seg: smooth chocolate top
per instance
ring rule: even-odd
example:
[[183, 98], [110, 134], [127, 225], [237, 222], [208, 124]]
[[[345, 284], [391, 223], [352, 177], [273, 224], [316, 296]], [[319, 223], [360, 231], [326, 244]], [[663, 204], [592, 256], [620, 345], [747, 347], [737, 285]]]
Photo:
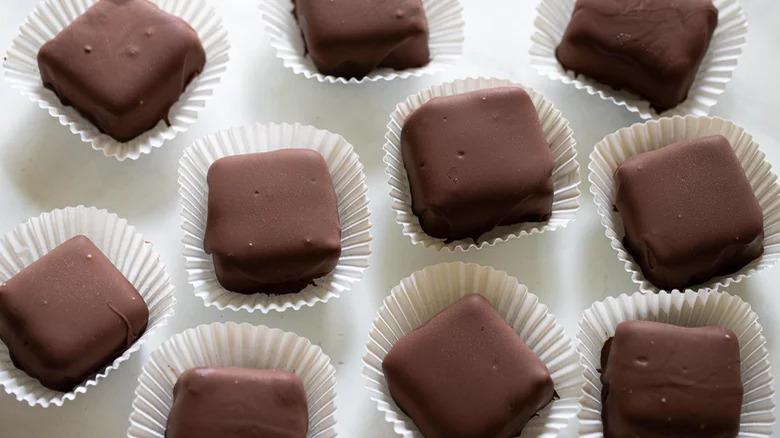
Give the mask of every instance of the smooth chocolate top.
[[555, 55], [564, 67], [619, 89], [626, 89], [646, 98], [659, 112], [675, 107], [687, 98], [688, 91], [695, 78], [700, 63], [705, 55], [718, 20], [718, 12], [711, 0], [647, 0], [637, 1], [615, 0], [577, 0], [572, 17]]
[[45, 43], [38, 53], [38, 62], [44, 86], [53, 90], [65, 104], [71, 105], [103, 132], [120, 141], [128, 141], [152, 128], [161, 120], [167, 120], [168, 112], [192, 78], [204, 69], [205, 51], [195, 31], [184, 21], [163, 11], [147, 0], [99, 0], [53, 39]]
[[739, 161], [727, 139], [721, 136], [712, 136], [676, 143], [656, 150], [630, 157], [618, 169], [615, 176], [617, 187], [615, 203], [622, 219], [625, 230], [624, 244], [640, 266], [646, 278], [658, 287], [666, 289], [683, 288], [707, 281], [715, 276], [733, 273], [763, 253], [763, 216], [761, 208]]
[[647, 321], [629, 321], [618, 324], [614, 337], [605, 344], [602, 356], [603, 407], [602, 411], [605, 438], [622, 438], [629, 437], [656, 438], [682, 437], [691, 438], [734, 438], [738, 435], [743, 394], [740, 369], [740, 346], [736, 335], [729, 330], [717, 327], [687, 328]]
[[483, 296], [474, 294], [465, 297], [398, 341], [383, 360], [383, 369], [391, 395], [399, 407], [413, 420], [425, 438], [509, 438], [517, 435], [532, 416], [551, 402], [554, 396], [553, 381], [546, 366], [531, 350]]
[[421, 0], [295, 0], [295, 13], [302, 31], [307, 50], [321, 73], [338, 76], [360, 78], [379, 68], [405, 69], [427, 65], [430, 60], [428, 41], [428, 25]]
[[334, 269], [341, 253], [341, 229], [338, 211], [338, 202], [327, 164], [319, 152], [309, 149], [283, 149], [269, 152], [230, 156], [216, 160], [209, 168], [207, 179], [209, 188], [207, 223], [204, 242], [204, 250], [213, 256], [218, 280], [228, 290], [245, 293], [287, 293], [300, 291], [316, 278], [327, 274]]
[[182, 373], [175, 384], [173, 405], [169, 414], [165, 438], [306, 438], [309, 418], [306, 395], [302, 381], [298, 376], [283, 370], [268, 370], [222, 367], [188, 369]]
[[142, 335], [148, 323], [148, 308], [140, 294], [122, 274], [86, 236], [76, 236], [58, 246], [8, 280], [0, 286], [0, 338], [8, 347], [15, 365], [52, 390], [68, 392], [90, 376], [106, 367]]
[[554, 160], [540, 123], [539, 116], [529, 95], [519, 86], [481, 90], [450, 96], [433, 98], [413, 112], [407, 119], [401, 132], [401, 150], [411, 189], [413, 213], [419, 217], [422, 229], [429, 235], [450, 240], [469, 238], [478, 239], [480, 235], [500, 225], [508, 225], [520, 222], [538, 222], [547, 220], [551, 214], [553, 194], [552, 172]]

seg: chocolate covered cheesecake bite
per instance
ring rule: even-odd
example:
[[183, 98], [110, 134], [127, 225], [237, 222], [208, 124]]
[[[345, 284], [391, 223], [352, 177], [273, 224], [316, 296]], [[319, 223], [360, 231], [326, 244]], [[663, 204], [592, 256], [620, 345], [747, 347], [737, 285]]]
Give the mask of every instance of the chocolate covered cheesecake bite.
[[554, 191], [552, 179], [554, 160], [537, 112], [529, 95], [521, 87], [500, 87], [441, 97], [435, 97], [418, 108], [406, 119], [401, 134], [401, 151], [410, 186], [413, 213], [419, 218], [421, 227], [428, 235], [450, 241], [469, 238], [475, 240], [497, 226], [528, 222], [544, 222], [550, 218]]
[[397, 405], [412, 419], [422, 435], [428, 438], [508, 438], [516, 436], [532, 417], [553, 400], [555, 392], [553, 382], [548, 369], [483, 296], [474, 294], [466, 296], [396, 342], [382, 362], [382, 367], [390, 393]]
[[571, 20], [556, 51], [556, 57], [565, 69], [591, 78], [614, 88], [628, 90], [647, 100], [659, 112], [673, 108], [685, 101], [700, 64], [706, 53], [718, 21], [718, 11], [710, 0], [650, 0], [636, 1], [614, 0], [577, 0]]
[[734, 438], [738, 436], [743, 395], [740, 366], [740, 347], [736, 335], [729, 330], [717, 327], [687, 328], [647, 321], [626, 321], [618, 325], [614, 336], [603, 346], [601, 363], [602, 399], [602, 415], [605, 438], [621, 438], [632, 437], [655, 438], [681, 437], [692, 438]]
[[283, 370], [264, 370], [227, 367], [186, 369], [179, 377], [173, 389], [173, 405], [169, 413], [165, 438], [242, 438], [257, 437], [280, 438], [306, 438], [308, 430], [308, 407], [303, 383], [298, 376]]
[[168, 122], [168, 112], [193, 78], [202, 71], [205, 63], [205, 51], [194, 29], [181, 19], [165, 12], [147, 0], [99, 0], [82, 15], [41, 47], [38, 53], [38, 64], [44, 86], [54, 91], [64, 104], [72, 106], [104, 133], [121, 142], [129, 141], [154, 127], [161, 120]]
[[430, 62], [428, 39], [428, 24], [421, 0], [341, 0], [333, 1], [311, 0], [293, 0], [295, 4], [295, 14], [303, 35], [306, 50], [321, 73], [348, 78], [360, 78], [379, 68], [388, 68], [400, 70], [425, 66]]
[[42, 385], [55, 391], [68, 392], [94, 374], [100, 371], [124, 353], [141, 335], [147, 327], [149, 312], [143, 298], [134, 287], [111, 262], [87, 237], [79, 235], [68, 240], [55, 248], [0, 285], [0, 338], [7, 346], [14, 365], [39, 381]]
[[625, 229], [624, 245], [640, 267], [646, 279], [661, 289], [681, 289], [703, 283], [716, 276], [727, 275], [737, 271], [763, 254], [763, 213], [744, 171], [733, 149], [726, 138], [718, 135], [674, 143], [656, 150], [632, 156], [620, 165], [615, 174], [617, 188], [615, 202]]
[[210, 166], [207, 177], [208, 189], [208, 213], [204, 242], [204, 251], [212, 256], [217, 279], [224, 288], [230, 291], [248, 294], [256, 293], [281, 294], [298, 292], [314, 282], [316, 278], [329, 274], [335, 267], [341, 254], [341, 228], [338, 210], [338, 202], [327, 164], [319, 152], [309, 149], [283, 149], [275, 151], [230, 156], [218, 159]]

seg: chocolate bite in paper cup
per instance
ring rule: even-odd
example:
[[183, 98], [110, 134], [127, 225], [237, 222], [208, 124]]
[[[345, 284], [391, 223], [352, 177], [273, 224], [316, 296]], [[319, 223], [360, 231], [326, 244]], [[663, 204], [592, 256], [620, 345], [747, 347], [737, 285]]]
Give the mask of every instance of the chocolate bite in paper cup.
[[[675, 7], [696, 9], [695, 19], [689, 22], [670, 20], [664, 14], [668, 11], [643, 4], [632, 6], [632, 16], [609, 31], [605, 31], [605, 21], [598, 22], [595, 17], [607, 17], [590, 2], [579, 11], [575, 23], [573, 16], [576, 0], [543, 0], [538, 7], [530, 52], [532, 65], [542, 75], [575, 87], [637, 113], [644, 119], [688, 114], [706, 117], [724, 91], [734, 72], [746, 41], [747, 23], [743, 10], [738, 0], [712, 0], [717, 11], [705, 11], [705, 6], [684, 2]], [[556, 56], [571, 21], [574, 26], [562, 58], [573, 67], [581, 70], [606, 68], [605, 77], [617, 77], [620, 73], [629, 76], [625, 81], [647, 78], [641, 86], [645, 95], [654, 100], [655, 104], [631, 91], [621, 90], [565, 68]], [[613, 61], [621, 56], [630, 58], [630, 62], [619, 62], [610, 68], [608, 58], [600, 59], [605, 50], [609, 50]], [[662, 20], [669, 26], [641, 27]], [[692, 12], [674, 11], [687, 18], [694, 16]], [[705, 39], [707, 30], [713, 30], [711, 39]], [[606, 1], [603, 8], [618, 7]], [[648, 59], [634, 59], [640, 53]], [[593, 42], [594, 48], [587, 47], [587, 42]], [[610, 14], [609, 19], [619, 18]], [[598, 41], [608, 36], [608, 40]]]
[[[216, 10], [205, 0], [131, 0], [124, 2], [113, 0], [42, 0], [30, 15], [12, 44], [4, 64], [5, 76], [12, 86], [48, 112], [95, 149], [119, 160], [136, 159], [188, 129], [194, 122], [219, 83], [227, 67], [229, 45], [226, 31]], [[102, 35], [120, 24], [127, 28], [109, 39]], [[91, 87], [80, 87], [79, 83], [98, 84]], [[116, 86], [116, 81], [123, 82], [123, 87]], [[72, 24], [72, 29], [59, 33]]]
[[[683, 327], [716, 327], [730, 331], [737, 335], [740, 379], [732, 371], [719, 373], [717, 378], [728, 377], [728, 381], [741, 379], [743, 390], [738, 437], [771, 437], [774, 421], [773, 382], [766, 344], [758, 318], [749, 305], [738, 297], [722, 292], [683, 292], [675, 291], [670, 293], [621, 295], [598, 302], [585, 311], [580, 321], [578, 334], [580, 359], [585, 371], [585, 381], [580, 402], [582, 409], [579, 414], [579, 437], [600, 438], [604, 436], [602, 417], [602, 350], [606, 342], [614, 337], [619, 324], [628, 321], [649, 321]], [[656, 409], [650, 406], [671, 405], [677, 402], [671, 399], [662, 399], [657, 404], [650, 402], [643, 405], [643, 419], [656, 414]], [[690, 423], [691, 417], [673, 419], [674, 411], [665, 420], [677, 425]], [[662, 348], [663, 340], [656, 328], [650, 336], [657, 348]], [[717, 405], [720, 410], [722, 399], [700, 400], [700, 406]], [[709, 335], [697, 335], [695, 339], [708, 342], [713, 347], [712, 329]], [[625, 399], [620, 408], [631, 410], [640, 406]], [[713, 424], [696, 424], [692, 427], [717, 427], [724, 419], [720, 418]], [[716, 348], [723, 348], [732, 338], [727, 334], [720, 344]], [[655, 358], [648, 348], [648, 356], [637, 359], [651, 361]], [[734, 417], [732, 427], [736, 427], [737, 414], [735, 409], [728, 414]], [[724, 361], [722, 356], [712, 358], [714, 365]], [[676, 339], [673, 348], [682, 348], [681, 339]], [[633, 335], [641, 334], [640, 327], [632, 330]], [[665, 381], [676, 381], [673, 376], [664, 376]], [[650, 362], [650, 371], [661, 365]], [[645, 374], [645, 382], [652, 382], [651, 376]], [[663, 388], [652, 387], [653, 395]], [[638, 381], [633, 394], [641, 389]], [[736, 346], [728, 345], [727, 350], [736, 350]], [[663, 420], [653, 426], [663, 426]], [[632, 339], [641, 342], [639, 335]], [[688, 372], [684, 366], [679, 372]], [[630, 344], [624, 343], [625, 348], [631, 348]], [[679, 387], [672, 392], [678, 395]]]
[[308, 407], [309, 422], [307, 438], [335, 438], [336, 386], [335, 370], [326, 354], [307, 339], [292, 333], [266, 327], [232, 323], [209, 325], [202, 325], [175, 335], [153, 352], [143, 368], [135, 394], [128, 433], [128, 438], [165, 438], [168, 419], [174, 400], [174, 386], [182, 373], [193, 368], [206, 367], [233, 367], [263, 370], [283, 370], [298, 376], [303, 383]]
[[[718, 118], [678, 116], [634, 125], [609, 135], [595, 146], [589, 165], [591, 188], [604, 231], [625, 267], [642, 292], [658, 292], [664, 290], [716, 290], [770, 267], [780, 258], [780, 205], [777, 201], [780, 191], [776, 176], [752, 136], [731, 122]], [[619, 208], [632, 219], [627, 227]], [[618, 190], [618, 176], [626, 188], [622, 192]]]
[[[363, 167], [352, 145], [339, 135], [300, 124], [255, 124], [221, 131], [199, 140], [186, 149], [180, 162], [179, 175], [185, 267], [196, 293], [208, 306], [264, 312], [298, 309], [339, 296], [362, 278], [370, 253], [370, 215]], [[268, 277], [283, 276], [280, 261], [288, 260], [290, 275], [304, 275], [303, 271], [329, 265], [326, 273], [309, 276], [293, 290], [278, 291], [260, 283], [274, 283], [290, 279], [266, 281]], [[240, 181], [239, 172], [255, 167], [259, 158], [256, 153], [274, 151], [274, 158], [285, 160], [287, 168], [250, 173], [252, 181]], [[265, 221], [270, 230], [275, 226], [278, 243], [251, 242], [250, 231], [258, 221]], [[220, 160], [220, 183], [212, 179], [212, 190], [219, 185], [221, 191], [210, 200], [207, 176], [213, 163], [223, 157], [233, 161]], [[267, 210], [249, 216], [244, 206], [267, 199], [280, 211]], [[279, 260], [272, 260], [270, 253], [283, 247]], [[212, 239], [207, 231], [207, 216], [214, 229]], [[313, 167], [326, 177], [306, 173]], [[218, 244], [224, 244], [224, 249], [205, 252]], [[322, 197], [311, 199], [315, 190], [322, 192]], [[247, 159], [255, 160], [250, 167], [242, 167]], [[274, 248], [262, 251], [266, 243]], [[245, 284], [246, 279], [257, 281], [252, 284]], [[292, 260], [288, 254], [300, 254]], [[309, 166], [315, 159], [317, 166]]]
[[[0, 383], [6, 392], [33, 406], [59, 406], [96, 385], [137, 351], [173, 315], [175, 300], [170, 276], [152, 245], [125, 220], [111, 213], [91, 207], [78, 206], [55, 210], [27, 221], [0, 238], [0, 273], [3, 283], [0, 311], [5, 339], [8, 343], [0, 342]], [[102, 363], [106, 365], [74, 385], [75, 376], [87, 374]], [[69, 290], [68, 300], [59, 299], [60, 287]], [[123, 350], [116, 354], [115, 342], [124, 342]], [[58, 316], [65, 315], [80, 323], [70, 325], [69, 320]], [[61, 283], [52, 285], [48, 283], [53, 278], [60, 278]], [[28, 370], [30, 374], [16, 367], [13, 353], [18, 364]], [[35, 316], [54, 311], [41, 319]], [[90, 291], [90, 285], [102, 292]], [[80, 303], [76, 309], [72, 307], [74, 302]], [[41, 380], [31, 377], [34, 372]]]
[[[496, 356], [468, 362], [463, 366], [501, 375], [512, 371], [518, 363], [538, 362], [537, 367], [547, 368], [546, 379], [551, 378], [556, 396], [531, 418], [522, 429], [521, 437], [556, 437], [577, 414], [582, 376], [574, 346], [544, 304], [516, 279], [492, 268], [458, 262], [432, 266], [416, 272], [395, 287], [380, 309], [369, 336], [363, 371], [371, 397], [397, 434], [409, 438], [423, 436], [418, 425], [400, 409], [390, 391], [384, 366], [389, 354], [397, 354], [395, 347], [409, 339], [409, 335], [422, 333], [417, 329], [430, 328], [429, 323], [444, 316], [443, 311], [455, 308], [468, 309], [454, 316], [456, 321], [472, 321], [466, 325], [453, 328], [460, 334], [449, 339], [469, 342], [471, 352], [463, 350], [464, 358], [474, 354], [473, 346], [491, 344], [501, 350], [521, 339], [530, 351], [520, 355], [516, 350], [491, 352]], [[415, 370], [401, 372], [413, 380], [439, 373], [439, 359], [447, 356], [445, 347], [437, 357], [424, 354], [421, 359], [436, 369], [422, 370], [409, 359], [402, 362]], [[533, 385], [535, 394], [553, 389], [539, 383], [536, 367], [525, 367], [521, 373], [530, 373], [521, 381]], [[473, 384], [494, 386], [499, 378], [486, 380], [475, 374]], [[488, 304], [490, 316], [474, 322], [474, 315], [487, 315], [480, 307]], [[519, 401], [513, 397], [507, 415], [515, 414]], [[447, 397], [455, 403], [469, 400], [468, 395]], [[502, 404], [502, 396], [489, 397], [489, 404]], [[433, 341], [431, 332], [426, 332], [427, 341]], [[465, 339], [482, 336], [482, 341]], [[430, 406], [431, 400], [425, 400], [424, 405]], [[448, 417], [446, 412], [436, 418]], [[512, 335], [507, 338], [505, 329]], [[406, 396], [395, 391], [396, 396]], [[470, 397], [479, 397], [473, 392]], [[437, 405], [433, 409], [444, 409]]]
[[[524, 235], [562, 228], [574, 219], [579, 206], [579, 165], [576, 159], [575, 141], [568, 122], [540, 93], [507, 80], [479, 78], [470, 78], [436, 86], [409, 97], [391, 114], [386, 137], [384, 162], [397, 221], [414, 244], [452, 251], [478, 249]], [[414, 189], [423, 214], [434, 212], [421, 220], [413, 210]], [[494, 149], [489, 152], [480, 150], [484, 136], [490, 137]], [[402, 141], [404, 134], [409, 138], [409, 156], [404, 156]], [[413, 167], [418, 182], [415, 190], [408, 170]], [[459, 145], [457, 140], [467, 138], [470, 133], [463, 130], [473, 131], [474, 139]], [[527, 113], [539, 117], [540, 127], [529, 121]], [[415, 132], [403, 128], [415, 116]], [[442, 208], [448, 212], [441, 221], [437, 218], [436, 212]], [[492, 127], [496, 122], [502, 127], [500, 135]], [[412, 149], [412, 138], [421, 146]], [[523, 192], [518, 196], [517, 187], [523, 187]], [[466, 208], [465, 196], [471, 200]], [[468, 100], [453, 102], [455, 98]], [[502, 223], [514, 224], [493, 226]]]
[[[351, 5], [347, 2], [301, 1], [297, 11], [293, 0], [261, 0], [262, 18], [272, 46], [285, 66], [294, 72], [322, 82], [348, 84], [400, 79], [438, 73], [455, 65], [463, 50], [464, 36], [464, 23], [462, 6], [458, 0], [422, 0], [422, 11], [418, 1], [397, 2], [397, 9], [389, 4], [371, 12], [371, 22], [366, 29], [366, 15], [352, 7], [366, 7], [367, 3]], [[306, 29], [302, 29], [297, 20], [302, 14], [306, 14]], [[315, 47], [308, 47], [303, 35], [308, 34], [309, 42]], [[361, 28], [351, 29], [351, 23], [359, 23]], [[355, 48], [355, 41], [360, 41], [361, 47]], [[427, 37], [424, 31], [427, 24]]]

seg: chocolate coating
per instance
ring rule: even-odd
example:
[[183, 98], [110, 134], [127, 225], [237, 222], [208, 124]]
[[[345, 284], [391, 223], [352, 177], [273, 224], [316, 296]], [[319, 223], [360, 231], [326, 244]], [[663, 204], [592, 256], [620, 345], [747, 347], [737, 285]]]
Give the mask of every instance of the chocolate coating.
[[631, 437], [654, 438], [682, 437], [689, 438], [734, 438], [738, 436], [743, 392], [740, 369], [740, 352], [737, 337], [733, 332], [717, 327], [687, 328], [647, 321], [628, 321], [618, 324], [614, 338], [606, 343], [602, 352], [602, 414], [605, 438], [626, 438]]
[[700, 64], [705, 55], [718, 21], [718, 12], [710, 0], [650, 0], [636, 1], [614, 0], [577, 0], [572, 18], [556, 51], [556, 57], [565, 69], [581, 74], [618, 89], [625, 89], [640, 95], [659, 111], [670, 109], [685, 101]]
[[422, 229], [431, 236], [451, 240], [470, 238], [477, 240], [479, 236], [497, 226], [526, 222], [544, 222], [551, 216], [553, 195], [552, 171], [554, 167], [553, 157], [543, 132], [538, 114], [529, 95], [520, 86], [481, 90], [432, 99], [417, 109], [407, 119], [401, 132], [401, 150], [411, 189], [413, 213], [419, 218]]
[[306, 438], [308, 429], [308, 407], [303, 383], [298, 376], [283, 370], [264, 370], [226, 367], [188, 369], [182, 373], [175, 384], [173, 405], [169, 414], [165, 438], [247, 438], [251, 437], [274, 438]]
[[474, 294], [465, 297], [398, 341], [387, 354], [382, 365], [389, 390], [396, 403], [415, 423], [425, 438], [510, 438], [518, 434], [532, 416], [551, 402], [554, 396], [553, 381], [546, 366], [531, 350], [483, 296]]
[[215, 161], [209, 169], [207, 179], [209, 188], [207, 223], [203, 249], [213, 256], [217, 279], [224, 288], [235, 292], [280, 294], [297, 292], [312, 284], [314, 279], [328, 274], [335, 268], [341, 253], [341, 231], [337, 199], [327, 164], [318, 152], [308, 149], [284, 149], [275, 151], [224, 157]]
[[86, 236], [76, 236], [61, 244], [5, 282], [0, 287], [0, 338], [7, 346], [16, 366], [41, 382], [45, 387], [58, 391], [67, 392], [107, 366], [133, 344], [143, 334], [148, 322], [148, 309], [142, 297], [133, 286]]
[[204, 68], [205, 52], [195, 31], [184, 21], [163, 11], [147, 0], [100, 0], [51, 40], [45, 43], [38, 52], [38, 63], [44, 86], [53, 90], [65, 105], [71, 105], [103, 132], [119, 141], [126, 142], [152, 128], [161, 120], [167, 121], [169, 110], [192, 79]]
[[677, 143], [656, 150], [630, 157], [618, 169], [615, 176], [617, 187], [615, 203], [622, 219], [625, 230], [624, 244], [641, 268], [645, 277], [657, 287], [665, 289], [681, 289], [707, 281], [713, 277], [736, 272], [763, 253], [763, 213], [742, 167], [727, 139], [721, 136], [711, 136]]
[[294, 0], [296, 17], [302, 32], [307, 51], [321, 73], [349, 78], [354, 77], [360, 78], [379, 68], [405, 69], [427, 65], [430, 60], [428, 41], [428, 25], [421, 0]]

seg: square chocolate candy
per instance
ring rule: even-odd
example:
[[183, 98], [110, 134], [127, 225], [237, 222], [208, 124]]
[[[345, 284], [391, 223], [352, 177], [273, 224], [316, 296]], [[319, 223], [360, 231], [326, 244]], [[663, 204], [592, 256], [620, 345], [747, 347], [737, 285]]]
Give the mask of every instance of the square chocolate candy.
[[308, 429], [308, 409], [303, 383], [298, 376], [283, 370], [262, 370], [226, 367], [188, 369], [180, 375], [174, 387], [173, 396], [173, 405], [169, 414], [165, 438], [245, 438], [249, 437], [306, 438]]
[[655, 438], [681, 437], [692, 438], [736, 438], [739, 432], [740, 414], [743, 396], [740, 367], [740, 349], [736, 334], [728, 330], [716, 327], [687, 328], [647, 321], [629, 321], [618, 324], [614, 337], [607, 341], [602, 352], [602, 414], [605, 438], [621, 438], [632, 437]]
[[713, 277], [736, 272], [763, 253], [763, 213], [744, 171], [728, 140], [721, 136], [711, 136], [676, 143], [628, 158], [617, 170], [615, 177], [617, 188], [615, 205], [619, 212], [625, 229], [624, 245], [640, 267], [645, 277], [657, 287], [665, 289], [681, 289], [708, 281]]
[[538, 114], [529, 95], [521, 87], [502, 87], [475, 91], [446, 97], [435, 97], [418, 108], [407, 119], [401, 132], [401, 150], [410, 185], [413, 213], [419, 218], [422, 229], [431, 236], [448, 240], [470, 238], [476, 240], [484, 233], [500, 225], [509, 225], [521, 222], [544, 222], [550, 217], [554, 192], [552, 178], [554, 160], [544, 134]]
[[76, 236], [58, 246], [8, 280], [0, 286], [0, 338], [7, 346], [15, 365], [50, 389], [67, 392], [123, 354], [143, 334], [148, 322], [148, 309], [142, 297], [133, 286], [100, 250], [86, 236]]
[[208, 213], [204, 244], [205, 252], [212, 255], [218, 281], [227, 290], [246, 294], [257, 293], [281, 294], [298, 292], [313, 283], [314, 279], [328, 274], [335, 268], [341, 253], [341, 229], [338, 211], [338, 202], [327, 164], [319, 152], [308, 149], [282, 149], [276, 151], [230, 156], [218, 159], [210, 166], [207, 177], [208, 187]]
[[190, 81], [203, 69], [205, 62], [205, 51], [195, 31], [184, 21], [163, 11], [147, 0], [99, 0], [82, 15], [41, 47], [38, 53], [38, 64], [44, 86], [53, 90], [64, 104], [71, 105], [106, 134], [121, 142], [129, 141], [155, 126], [161, 120], [168, 121], [168, 112]]
[[427, 438], [508, 438], [515, 437], [534, 415], [552, 401], [554, 394], [553, 381], [547, 368], [483, 296], [474, 294], [465, 297], [398, 341], [384, 358], [382, 366], [391, 395], [399, 407], [413, 420], [423, 436]]

